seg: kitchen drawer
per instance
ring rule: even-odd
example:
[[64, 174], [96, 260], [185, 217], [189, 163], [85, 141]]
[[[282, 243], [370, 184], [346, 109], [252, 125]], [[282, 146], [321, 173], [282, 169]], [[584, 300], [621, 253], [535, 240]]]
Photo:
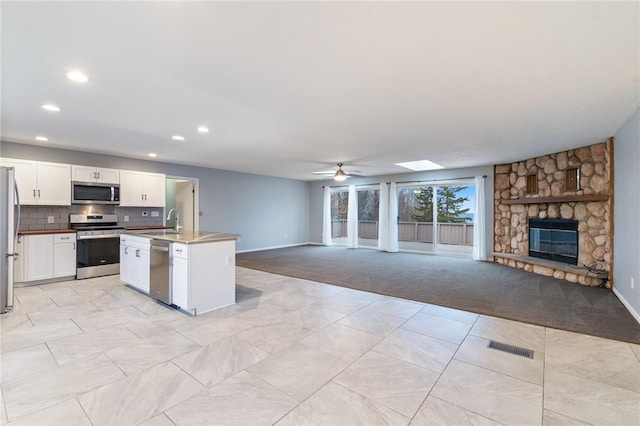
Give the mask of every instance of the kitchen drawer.
[[172, 257], [174, 257], [186, 259], [188, 258], [188, 246], [185, 244], [176, 243], [172, 243]]
[[151, 239], [144, 237], [139, 237], [128, 235], [120, 235], [120, 244], [141, 249], [150, 249]]
[[54, 244], [59, 243], [71, 242], [76, 241], [76, 234], [72, 233], [63, 233], [61, 234], [53, 234], [53, 240]]

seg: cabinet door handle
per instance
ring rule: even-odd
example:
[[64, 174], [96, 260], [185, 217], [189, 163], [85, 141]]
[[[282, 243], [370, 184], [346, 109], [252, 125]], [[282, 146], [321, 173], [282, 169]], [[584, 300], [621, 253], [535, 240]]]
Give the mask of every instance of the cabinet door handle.
[[38, 188], [38, 198], [40, 198], [40, 191]]
[[33, 192], [33, 196], [35, 199], [36, 195], [36, 189], [34, 189]]
[[141, 194], [141, 201], [144, 201], [144, 194]]
[[125, 249], [124, 253], [127, 254], [128, 254], [128, 247], [125, 247]]
[[100, 179], [101, 173], [99, 172], [97, 172], [97, 178]]
[[140, 249], [136, 250], [135, 255], [136, 257], [140, 257], [140, 250], [138, 250]]
[[76, 244], [74, 241], [73, 246], [73, 250], [76, 250]]
[[68, 240], [71, 238], [69, 237], [60, 237], [61, 240]]

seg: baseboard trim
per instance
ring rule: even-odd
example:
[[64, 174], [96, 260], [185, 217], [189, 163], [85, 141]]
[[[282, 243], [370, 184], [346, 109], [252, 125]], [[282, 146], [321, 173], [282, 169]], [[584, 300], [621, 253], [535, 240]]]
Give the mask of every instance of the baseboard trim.
[[307, 242], [302, 242], [304, 243], [299, 243], [284, 245], [266, 247], [236, 251], [236, 254], [243, 253], [253, 252], [258, 251], [270, 250], [284, 248], [294, 247], [308, 245], [317, 245], [317, 243]]
[[614, 286], [613, 291], [613, 292], [627, 309], [638, 323], [640, 323], [640, 314], [633, 309], [632, 307], [624, 297], [619, 293], [615, 287]]

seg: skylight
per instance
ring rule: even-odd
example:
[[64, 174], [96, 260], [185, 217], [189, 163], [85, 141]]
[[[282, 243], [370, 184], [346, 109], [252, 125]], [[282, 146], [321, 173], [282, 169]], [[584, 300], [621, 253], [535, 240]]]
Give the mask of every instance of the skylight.
[[428, 160], [418, 160], [420, 161], [415, 161], [399, 163], [394, 164], [414, 171], [425, 171], [430, 170], [443, 169], [444, 167], [438, 164], [432, 162]]

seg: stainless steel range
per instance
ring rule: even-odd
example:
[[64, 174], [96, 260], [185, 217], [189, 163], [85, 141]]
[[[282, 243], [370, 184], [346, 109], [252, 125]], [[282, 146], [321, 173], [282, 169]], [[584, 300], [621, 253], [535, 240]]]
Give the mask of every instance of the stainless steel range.
[[81, 279], [99, 276], [119, 274], [120, 265], [119, 254], [120, 234], [124, 232], [125, 228], [117, 225], [117, 215], [111, 214], [71, 214], [70, 219], [70, 227], [77, 230], [77, 241], [76, 278]]

